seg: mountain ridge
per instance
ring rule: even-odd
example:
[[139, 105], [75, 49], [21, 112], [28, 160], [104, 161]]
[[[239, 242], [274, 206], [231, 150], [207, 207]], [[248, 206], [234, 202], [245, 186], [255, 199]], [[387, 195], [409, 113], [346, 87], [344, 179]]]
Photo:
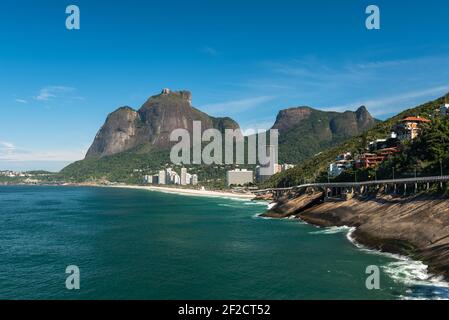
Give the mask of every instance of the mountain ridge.
[[360, 134], [376, 125], [379, 121], [371, 116], [365, 106], [361, 106], [355, 111], [346, 111], [342, 112], [330, 111], [324, 111], [312, 108], [308, 106], [301, 106], [280, 110], [272, 127], [279, 130], [279, 158], [281, 162], [292, 163], [297, 163], [314, 155], [330, 147], [337, 145], [346, 139]]
[[171, 131], [180, 128], [187, 129], [191, 134], [193, 129], [193, 121], [201, 121], [202, 131], [213, 128], [223, 131], [225, 129], [236, 129], [240, 127], [234, 120], [228, 117], [212, 117], [192, 106], [191, 101], [191, 92], [186, 90], [178, 91], [171, 91], [168, 89], [164, 89], [161, 94], [150, 97], [137, 111], [128, 106], [120, 107], [108, 115], [105, 122], [98, 132], [93, 142], [86, 155], [86, 159], [90, 158], [108, 156], [131, 150], [145, 144], [149, 144], [152, 149], [159, 150], [169, 149], [172, 144], [169, 139]]
[[[141, 169], [148, 174], [170, 164], [169, 153], [170, 147], [173, 143], [169, 141], [170, 134], [174, 129], [183, 128], [192, 133], [193, 121], [201, 121], [202, 131], [211, 128], [221, 130], [239, 128], [239, 123], [228, 117], [212, 117], [191, 105], [192, 96], [190, 91], [171, 91], [165, 88], [160, 94], [152, 96], [137, 110], [127, 106], [123, 106], [110, 113], [96, 135], [84, 160], [71, 163], [60, 172], [70, 179], [74, 176], [77, 181], [85, 179], [92, 180], [99, 179], [112, 181], [136, 183], [139, 179], [135, 170]], [[354, 111], [337, 112], [333, 111], [323, 111], [303, 106], [280, 110], [272, 127], [280, 130], [279, 143], [279, 163], [298, 163], [348, 138], [360, 133], [377, 121], [369, 113], [364, 106]], [[214, 178], [223, 181], [224, 169], [217, 170], [202, 165], [199, 169], [206, 176], [199, 179]], [[126, 177], [132, 177], [131, 181]]]

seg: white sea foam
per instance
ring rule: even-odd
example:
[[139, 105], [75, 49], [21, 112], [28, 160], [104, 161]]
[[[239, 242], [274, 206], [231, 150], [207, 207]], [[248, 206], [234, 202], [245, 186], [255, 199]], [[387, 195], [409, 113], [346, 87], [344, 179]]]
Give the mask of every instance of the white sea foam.
[[348, 240], [361, 250], [369, 254], [373, 254], [385, 256], [397, 260], [380, 267], [394, 281], [405, 285], [410, 288], [406, 290], [406, 294], [399, 296], [399, 299], [410, 300], [418, 299], [416, 300], [442, 299], [446, 300], [449, 299], [449, 283], [445, 282], [442, 277], [438, 277], [428, 272], [428, 266], [420, 261], [414, 260], [406, 256], [369, 249], [357, 242], [353, 236], [355, 228], [349, 228], [347, 235]]
[[272, 202], [268, 204], [267, 209], [268, 210], [270, 210], [278, 204], [276, 202]]
[[322, 228], [319, 230], [310, 232], [310, 234], [333, 234], [347, 232], [351, 230], [352, 228], [346, 226], [342, 226], [336, 227], [338, 226], [331, 226], [333, 227], [326, 228]]

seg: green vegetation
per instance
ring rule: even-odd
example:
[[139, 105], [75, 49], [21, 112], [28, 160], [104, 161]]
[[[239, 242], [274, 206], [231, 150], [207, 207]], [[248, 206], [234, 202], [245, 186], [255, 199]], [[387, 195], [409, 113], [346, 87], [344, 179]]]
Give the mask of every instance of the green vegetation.
[[[299, 165], [292, 169], [274, 176], [260, 187], [284, 187], [296, 185], [303, 183], [328, 180], [327, 170], [330, 163], [334, 161], [337, 155], [346, 152], [357, 154], [364, 152], [369, 141], [384, 138], [389, 135], [394, 124], [407, 116], [419, 116], [428, 118], [432, 120], [430, 124], [424, 127], [419, 137], [412, 143], [403, 145], [400, 153], [386, 161], [375, 169], [348, 170], [334, 180], [339, 181], [361, 181], [373, 179], [391, 179], [394, 173], [396, 178], [417, 175], [439, 175], [442, 167], [444, 174], [449, 174], [449, 166], [446, 162], [449, 157], [449, 120], [441, 118], [436, 110], [443, 103], [444, 97], [402, 112], [383, 122], [376, 123], [375, 127], [358, 136], [346, 139], [345, 123], [349, 121], [344, 115], [332, 123], [336, 133], [329, 139], [329, 133], [323, 120], [330, 113], [322, 112], [317, 112], [311, 115], [310, 121], [304, 122], [280, 137], [280, 145], [279, 156], [280, 162], [296, 162], [291, 160], [298, 159]], [[138, 148], [111, 156], [89, 158], [69, 165], [53, 178], [70, 182], [97, 182], [106, 181], [139, 184], [143, 183], [143, 176], [149, 174], [155, 174], [162, 168], [173, 167], [177, 172], [181, 167], [172, 165], [169, 159], [169, 151], [154, 151], [147, 145], [143, 145]], [[189, 172], [198, 174], [201, 184], [219, 189], [225, 187], [225, 172], [234, 166], [194, 165], [186, 166]], [[253, 171], [255, 166], [243, 166]]]
[[[71, 164], [62, 170], [59, 175], [59, 179], [69, 182], [79, 183], [80, 182], [117, 182], [133, 184], [142, 184], [144, 175], [157, 174], [161, 169], [171, 167], [179, 174], [181, 166], [176, 166], [171, 163], [168, 150], [162, 151], [149, 151], [146, 145], [134, 150], [100, 158], [89, 158]], [[197, 174], [201, 185], [210, 186], [216, 189], [221, 189], [225, 188], [225, 172], [234, 166], [202, 165], [185, 165], [189, 173], [193, 174]], [[254, 169], [252, 166], [244, 166], [245, 168]]]
[[311, 111], [308, 117], [286, 131], [281, 133], [279, 137], [279, 159], [280, 163], [289, 163], [296, 164], [312, 157], [322, 151], [337, 146], [349, 138], [357, 135], [372, 127], [380, 121], [374, 119], [370, 120], [357, 119], [357, 114], [361, 114], [366, 112], [366, 117], [372, 118], [365, 108], [361, 108], [356, 113], [348, 111], [343, 113], [321, 111], [306, 107]]
[[382, 164], [378, 170], [360, 170], [356, 172], [349, 170], [335, 180], [360, 181], [378, 178], [391, 178], [395, 167], [395, 177], [410, 176], [415, 174], [415, 168], [418, 174], [439, 174], [439, 159], [443, 161], [443, 170], [449, 174], [448, 168], [446, 163], [449, 158], [449, 128], [448, 119], [440, 120], [436, 110], [443, 103], [444, 97], [435, 100], [405, 111], [383, 122], [379, 123], [372, 129], [359, 136], [350, 139], [309, 159], [302, 162], [294, 168], [274, 176], [265, 183], [263, 187], [277, 187], [292, 186], [309, 182], [323, 182], [328, 180], [327, 172], [328, 166], [340, 153], [349, 152], [355, 154], [363, 152], [369, 141], [384, 138], [390, 134], [392, 126], [406, 116], [420, 116], [432, 119], [432, 123], [424, 129], [420, 137], [414, 142], [404, 146], [400, 154]]
[[[64, 168], [60, 173], [61, 178], [67, 182], [90, 182], [107, 181], [140, 184], [143, 180], [143, 175], [153, 173], [159, 170], [169, 161], [169, 156], [168, 152], [161, 151], [157, 152], [142, 153], [129, 151], [110, 156], [99, 158], [94, 157], [75, 162]], [[138, 171], [133, 171], [136, 169], [142, 170], [142, 172]]]

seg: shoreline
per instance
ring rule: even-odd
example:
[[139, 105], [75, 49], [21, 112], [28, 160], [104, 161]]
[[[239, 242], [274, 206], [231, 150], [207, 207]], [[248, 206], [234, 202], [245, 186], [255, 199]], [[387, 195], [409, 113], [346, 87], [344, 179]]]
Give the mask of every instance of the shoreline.
[[388, 258], [395, 261], [379, 266], [385, 274], [396, 282], [402, 283], [411, 287], [417, 286], [418, 287], [427, 286], [436, 288], [433, 297], [421, 296], [419, 290], [413, 295], [411, 291], [407, 294], [398, 296], [400, 300], [449, 300], [449, 279], [440, 274], [432, 273], [427, 264], [423, 261], [401, 253], [395, 253], [384, 251], [364, 245], [355, 238], [354, 233], [358, 228], [345, 225], [338, 226], [334, 225], [324, 226], [308, 222], [295, 215], [284, 217], [269, 217], [259, 213], [258, 217], [262, 219], [281, 219], [296, 220], [300, 223], [308, 225], [318, 229], [310, 232], [314, 234], [321, 235], [343, 233], [347, 241], [354, 246], [355, 249], [360, 251], [365, 254], [376, 255]]
[[448, 198], [422, 195], [406, 198], [398, 198], [372, 195], [366, 198], [356, 198], [346, 201], [317, 201], [316, 193], [312, 195], [303, 195], [295, 199], [281, 202], [275, 207], [261, 215], [262, 217], [279, 218], [295, 217], [306, 223], [323, 228], [337, 228], [345, 226], [352, 229], [347, 238], [353, 245], [361, 249], [394, 256], [400, 260], [417, 261], [427, 266], [428, 282], [435, 278], [442, 277], [443, 281], [436, 281], [436, 283], [448, 283], [449, 275], [449, 227], [449, 209], [446, 209]]
[[[197, 189], [181, 188], [169, 187], [149, 186], [127, 185], [89, 185], [92, 186], [102, 187], [119, 188], [130, 189], [143, 190], [166, 193], [175, 194], [185, 196], [215, 197], [223, 198], [227, 198], [243, 200], [253, 200], [256, 196], [253, 194], [243, 194], [224, 191], [201, 190]], [[86, 186], [85, 184], [81, 186]]]

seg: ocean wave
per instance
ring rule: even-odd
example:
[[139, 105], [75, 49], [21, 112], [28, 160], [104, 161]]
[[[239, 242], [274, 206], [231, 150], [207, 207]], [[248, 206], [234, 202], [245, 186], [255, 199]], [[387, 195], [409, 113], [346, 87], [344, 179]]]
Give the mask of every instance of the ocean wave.
[[339, 233], [348, 232], [353, 228], [346, 226], [342, 226], [336, 227], [338, 226], [331, 226], [333, 227], [323, 228], [319, 229], [321, 230], [309, 232], [311, 234], [334, 234]]
[[400, 295], [398, 298], [402, 300], [449, 300], [449, 283], [444, 281], [443, 277], [436, 276], [428, 272], [428, 266], [420, 261], [414, 260], [408, 257], [397, 254], [390, 253], [369, 249], [365, 247], [356, 241], [353, 235], [355, 228], [349, 228], [346, 238], [352, 243], [361, 250], [369, 254], [381, 255], [395, 260], [397, 261], [390, 262], [380, 268], [394, 281], [403, 284], [408, 288], [404, 295]]
[[302, 225], [307, 223], [299, 218], [293, 215], [282, 218], [272, 217], [266, 217], [261, 215], [264, 213], [257, 213], [253, 215], [252, 218], [257, 219], [271, 220], [280, 221], [295, 221], [295, 223], [298, 223]]
[[444, 281], [442, 277], [436, 277], [428, 272], [428, 266], [421, 262], [409, 259], [403, 259], [403, 260], [392, 262], [382, 267], [382, 270], [396, 282], [405, 284], [409, 288], [406, 292], [406, 294], [399, 297], [400, 299], [409, 300], [420, 299], [431, 300], [449, 300], [449, 284]]
[[267, 210], [270, 210], [278, 204], [275, 202], [270, 202], [272, 203], [268, 203], [267, 208]]
[[280, 220], [276, 218], [262, 216], [263, 213], [257, 213], [252, 216], [253, 219], [257, 219], [272, 220], [272, 219], [275, 220]]

